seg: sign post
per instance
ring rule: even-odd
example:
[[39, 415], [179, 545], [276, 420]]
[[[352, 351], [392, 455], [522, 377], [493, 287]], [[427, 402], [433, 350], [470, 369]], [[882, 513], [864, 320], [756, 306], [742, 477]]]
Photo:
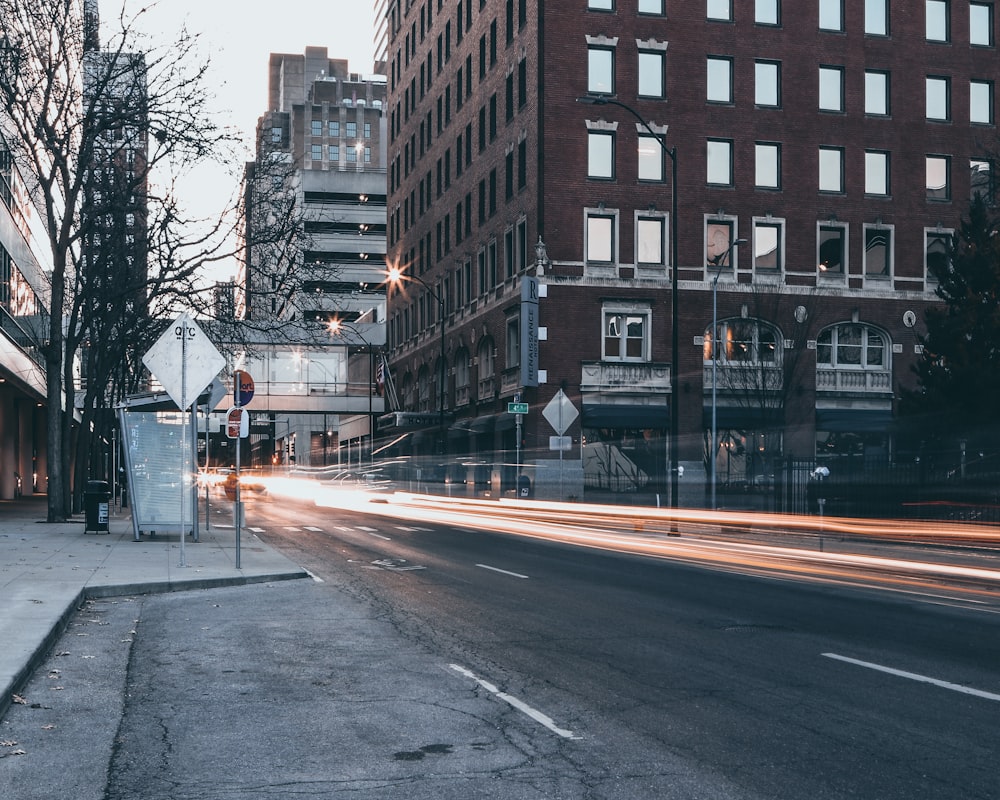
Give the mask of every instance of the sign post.
[[234, 373], [234, 405], [227, 414], [227, 437], [236, 440], [235, 474], [234, 522], [236, 537], [236, 568], [241, 569], [241, 535], [243, 520], [243, 508], [241, 498], [240, 471], [241, 467], [241, 440], [249, 434], [249, 414], [242, 406], [252, 399], [254, 392], [254, 382], [249, 373], [238, 369]]
[[189, 471], [189, 464], [184, 452], [187, 442], [187, 411], [206, 387], [225, 365], [225, 359], [189, 314], [185, 312], [168, 327], [142, 358], [144, 365], [158, 378], [164, 389], [177, 405], [181, 412], [182, 426], [180, 453], [181, 500], [179, 529], [180, 533], [180, 566], [185, 567], [185, 531], [187, 491], [184, 486], [184, 476], [188, 471], [188, 478], [194, 480], [193, 469]]

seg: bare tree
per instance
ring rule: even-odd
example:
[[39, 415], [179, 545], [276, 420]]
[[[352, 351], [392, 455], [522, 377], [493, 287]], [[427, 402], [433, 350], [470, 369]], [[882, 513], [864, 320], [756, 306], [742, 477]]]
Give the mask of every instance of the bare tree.
[[[94, 27], [85, 25], [82, 0], [0, 0], [3, 29], [0, 39], [0, 124], [17, 168], [27, 180], [46, 229], [52, 260], [47, 302], [52, 320], [40, 346], [46, 362], [49, 473], [48, 520], [64, 520], [70, 511], [70, 481], [75, 401], [74, 361], [82, 344], [89, 341], [93, 386], [85, 405], [92, 412], [108, 403], [107, 386], [112, 374], [124, 365], [137, 366], [134, 348], [148, 338], [141, 332], [159, 312], [182, 300], [188, 305], [195, 294], [198, 270], [207, 263], [226, 257], [224, 209], [216, 222], [197, 226], [182, 212], [175, 181], [194, 165], [228, 151], [239, 137], [218, 124], [208, 110], [207, 61], [197, 54], [197, 37], [182, 29], [168, 45], [144, 48], [135, 17], [118, 17], [108, 43], [97, 46]], [[89, 190], [97, 167], [108, 162], [112, 158], [134, 146], [142, 155], [128, 154], [124, 166], [130, 184], [120, 188], [144, 193], [145, 269], [108, 257], [95, 264], [85, 260], [96, 251], [91, 240], [100, 221], [121, 212], [121, 194], [96, 204]], [[138, 373], [120, 373], [126, 386]]]

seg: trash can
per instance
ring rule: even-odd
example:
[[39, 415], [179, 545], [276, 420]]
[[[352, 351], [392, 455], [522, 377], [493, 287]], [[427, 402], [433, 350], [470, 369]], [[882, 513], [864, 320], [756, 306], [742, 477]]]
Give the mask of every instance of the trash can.
[[522, 499], [526, 499], [531, 497], [531, 482], [529, 477], [525, 475], [519, 476], [517, 481], [518, 489], [518, 497]]
[[85, 533], [92, 531], [96, 533], [109, 533], [109, 513], [111, 493], [108, 481], [92, 480], [87, 482], [84, 494], [85, 524]]

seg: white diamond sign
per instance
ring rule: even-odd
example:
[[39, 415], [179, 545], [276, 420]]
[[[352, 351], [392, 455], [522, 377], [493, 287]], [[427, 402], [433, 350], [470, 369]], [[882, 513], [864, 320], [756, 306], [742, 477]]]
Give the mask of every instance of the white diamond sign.
[[560, 438], [580, 414], [566, 394], [560, 389], [552, 399], [545, 407], [542, 413]]
[[225, 366], [225, 359], [194, 320], [185, 312], [167, 328], [157, 341], [142, 358], [144, 364], [160, 382], [164, 389], [181, 410], [187, 410], [202, 392]]

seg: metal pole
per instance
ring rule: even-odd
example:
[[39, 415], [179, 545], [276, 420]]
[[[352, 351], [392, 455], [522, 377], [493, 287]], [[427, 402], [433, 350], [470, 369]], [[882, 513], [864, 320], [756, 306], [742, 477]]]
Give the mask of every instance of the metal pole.
[[668, 149], [660, 139], [656, 137], [671, 159], [672, 186], [671, 217], [670, 223], [671, 235], [671, 392], [670, 427], [671, 489], [671, 507], [675, 509], [679, 506], [679, 343], [678, 260], [678, 184], [676, 147]]
[[443, 299], [438, 293], [437, 297], [439, 312], [440, 342], [439, 409], [439, 419], [441, 442], [441, 451], [443, 456], [446, 451], [446, 435], [444, 417], [444, 402], [446, 379], [445, 352], [445, 335], [444, 322], [445, 308]]
[[711, 336], [712, 356], [712, 405], [711, 428], [710, 457], [710, 479], [711, 491], [710, 500], [712, 511], [717, 509], [716, 495], [717, 487], [717, 467], [716, 462], [717, 444], [717, 352], [718, 336], [717, 313], [717, 286], [721, 272], [717, 269], [713, 284], [713, 323]]

